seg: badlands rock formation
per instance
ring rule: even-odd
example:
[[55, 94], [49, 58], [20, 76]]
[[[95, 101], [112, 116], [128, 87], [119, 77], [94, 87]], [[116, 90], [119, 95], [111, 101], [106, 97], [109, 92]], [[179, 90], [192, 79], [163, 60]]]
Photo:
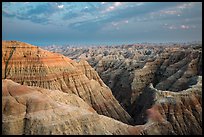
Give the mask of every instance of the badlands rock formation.
[[[147, 135], [202, 135], [202, 52], [200, 46], [163, 46], [125, 45], [116, 47], [82, 48], [68, 48], [68, 51], [64, 50], [59, 50], [64, 52], [77, 62], [57, 53], [52, 53], [32, 45], [15, 41], [2, 41], [2, 114], [3, 112], [2, 130], [3, 134], [89, 134], [104, 134]], [[113, 91], [114, 97], [109, 89], [100, 78], [100, 76]], [[128, 113], [119, 105], [121, 104], [128, 112]], [[95, 66], [95, 71], [89, 64]], [[133, 123], [131, 116], [136, 120]], [[114, 96], [118, 99], [118, 103]]]
[[[165, 91], [154, 89], [151, 83], [149, 89], [149, 92], [154, 92], [154, 103], [153, 107], [157, 107], [157, 108], [164, 119], [171, 123], [174, 132], [179, 135], [202, 135], [202, 76], [197, 76], [199, 77], [195, 77], [191, 80], [196, 81], [196, 85], [194, 85], [191, 87], [185, 90], [178, 92]], [[143, 103], [144, 107], [147, 107], [144, 105]]]
[[[21, 135], [48, 135], [52, 134], [57, 135], [64, 135], [62, 134], [71, 135], [126, 135], [159, 134], [173, 134], [172, 130], [172, 126], [167, 122], [161, 120], [157, 122], [158, 118], [160, 119], [161, 116], [158, 112], [158, 110], [153, 108], [148, 110], [148, 114], [151, 121], [144, 125], [137, 126], [133, 126], [125, 124], [121, 122], [105, 116], [97, 114], [95, 110], [92, 108], [79, 97], [73, 94], [68, 94], [58, 90], [51, 90], [40, 88], [21, 85], [10, 80], [6, 79], [2, 81], [2, 111], [3, 115], [2, 128], [2, 133], [5, 135], [12, 135], [16, 134]], [[164, 131], [161, 126], [165, 126], [166, 128]], [[158, 113], [155, 117], [155, 112]]]
[[52, 53], [35, 46], [21, 42], [15, 41], [2, 41], [2, 78], [10, 79], [20, 84], [25, 85], [34, 86], [43, 88], [62, 91], [66, 93], [72, 93], [78, 96], [95, 109], [99, 113], [116, 119], [129, 124], [133, 122], [133, 120], [130, 116], [120, 105], [117, 100], [113, 96], [111, 91], [103, 82], [95, 71], [84, 61], [78, 63], [62, 55], [56, 53]]
[[[134, 119], [136, 124], [145, 124], [147, 121], [147, 116], [146, 112], [149, 108], [154, 107], [158, 108], [164, 119], [170, 122], [174, 129], [175, 134], [202, 134], [202, 124], [200, 123], [202, 120], [202, 104], [201, 102], [202, 98], [201, 94], [202, 88], [195, 88], [196, 92], [187, 92], [184, 90], [195, 90], [190, 87], [196, 83], [195, 79], [202, 75], [202, 45], [197, 44], [181, 45], [172, 44], [160, 46], [156, 45], [150, 45], [138, 44], [136, 45], [127, 45], [108, 47], [97, 47], [75, 48], [57, 47], [59, 48], [46, 47], [46, 49], [56, 52], [59, 52], [73, 59], [78, 60], [86, 59], [99, 74], [102, 79], [112, 90], [113, 94], [123, 107]], [[151, 91], [156, 91], [156, 90], [162, 93], [169, 93], [171, 98], [163, 96], [163, 103], [155, 102], [155, 93]], [[151, 82], [155, 88], [151, 89], [149, 86]], [[176, 97], [172, 106], [172, 96]], [[194, 125], [193, 128], [188, 125]]]
[[[160, 91], [154, 88], [151, 83], [147, 91], [152, 94], [152, 99], [153, 105], [147, 109], [147, 120], [144, 125], [132, 126], [99, 114], [79, 97], [73, 94], [68, 94], [58, 90], [51, 90], [40, 88], [21, 85], [8, 79], [2, 80], [2, 112], [3, 116], [2, 125], [2, 134], [9, 135], [17, 134], [21, 135], [40, 134], [46, 135], [53, 134], [66, 134], [68, 135], [73, 134], [110, 135], [171, 135], [182, 134], [187, 135], [202, 134], [202, 90], [201, 92], [202, 85], [202, 81], [201, 77], [197, 77], [197, 84], [186, 90], [179, 92]], [[148, 107], [147, 102], [145, 102], [143, 107]]]
[[93, 66], [98, 73], [102, 79], [112, 90], [113, 94], [123, 107], [132, 115], [130, 111], [138, 101], [140, 95], [151, 82], [158, 89], [163, 90], [167, 90], [177, 92], [188, 88], [189, 86], [190, 79], [195, 76], [202, 75], [202, 47], [199, 45], [174, 45], [176, 44], [159, 46], [160, 45], [151, 45], [137, 44], [135, 45], [126, 45], [111, 47], [99, 47], [77, 48], [66, 48], [59, 50], [60, 48], [47, 47], [46, 49], [51, 50], [55, 52], [59, 52], [71, 58], [76, 60], [85, 59]]

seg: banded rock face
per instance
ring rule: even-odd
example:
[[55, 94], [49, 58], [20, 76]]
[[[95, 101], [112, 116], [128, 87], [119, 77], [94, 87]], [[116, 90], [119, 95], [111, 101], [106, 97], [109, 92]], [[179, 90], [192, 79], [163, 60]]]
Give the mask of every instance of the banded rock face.
[[[103, 52], [107, 59], [112, 59], [107, 63], [103, 56], [96, 54], [101, 51], [96, 49], [95, 57], [87, 60], [100, 68], [96, 71], [103, 70], [99, 75], [105, 74], [106, 80], [113, 80], [109, 84], [109, 86], [115, 87], [115, 93], [120, 93], [121, 101], [125, 98], [124, 104], [139, 126], [131, 126], [98, 114], [106, 115], [127, 123], [129, 119], [121, 114], [127, 114], [118, 103], [119, 108], [115, 105], [114, 98], [108, 88], [100, 79], [96, 72], [83, 60], [78, 63], [55, 53], [51, 53], [40, 49], [40, 52], [45, 51], [39, 60], [40, 64], [40, 68], [35, 58], [29, 59], [29, 57], [36, 57], [39, 52], [32, 52], [34, 46], [14, 41], [10, 42], [11, 48], [3, 46], [2, 59], [2, 78], [8, 78], [15, 79], [19, 83], [29, 85], [30, 81], [37, 79], [34, 86], [42, 85], [48, 85], [47, 89], [54, 89], [55, 91], [47, 91], [43, 89], [33, 93], [37, 89], [28, 90], [31, 96], [23, 90], [18, 92], [18, 89], [22, 89], [21, 84], [19, 87], [13, 86], [12, 82], [3, 86], [3, 105], [2, 109], [3, 115], [3, 130], [4, 134], [145, 134], [149, 135], [156, 134], [163, 135], [168, 134], [182, 134], [186, 135], [195, 134], [202, 134], [202, 77], [197, 75], [202, 75], [202, 53], [200, 49], [194, 48], [169, 47], [165, 48], [154, 48], [151, 50], [138, 50], [135, 54], [132, 46], [127, 46], [128, 51], [114, 53], [111, 49], [111, 56], [107, 52]], [[58, 63], [52, 63], [54, 59], [50, 59], [49, 56], [59, 58]], [[28, 69], [33, 64], [39, 69]], [[101, 58], [100, 64], [92, 60]], [[31, 76], [29, 71], [37, 72]], [[20, 48], [16, 48], [12, 45], [19, 45]], [[40, 72], [45, 75], [41, 78]], [[71, 96], [69, 100], [70, 93], [76, 94]], [[22, 97], [19, 93], [27, 95]], [[65, 58], [63, 62], [60, 57]], [[123, 112], [117, 114], [118, 110]], [[130, 89], [129, 91], [120, 89]], [[154, 84], [149, 86], [150, 82]], [[27, 49], [33, 48], [31, 51]], [[54, 80], [53, 84], [49, 84]], [[22, 104], [26, 104], [24, 108]], [[61, 105], [65, 107], [57, 107]], [[24, 116], [28, 112], [29, 115]], [[41, 116], [45, 115], [45, 119]], [[120, 51], [120, 48], [115, 51]], [[116, 59], [119, 55], [119, 60]], [[84, 56], [89, 58], [90, 56]], [[64, 123], [63, 121], [69, 121]], [[23, 47], [28, 46], [28, 48]]]
[[[121, 122], [105, 116], [99, 114], [79, 97], [73, 94], [68, 94], [58, 90], [50, 90], [36, 87], [32, 87], [23, 85], [16, 83], [11, 80], [6, 79], [2, 81], [2, 112], [3, 116], [2, 127], [2, 133], [5, 135], [12, 135], [16, 134], [21, 135], [48, 135], [52, 134], [57, 135], [118, 135], [137, 135], [148, 134], [152, 135], [157, 134], [172, 134], [172, 127], [167, 121], [158, 120], [158, 116], [160, 120], [161, 115], [155, 116], [155, 113], [158, 113], [158, 110], [154, 108], [149, 109], [148, 115], [151, 121], [150, 121], [144, 125], [134, 126], [128, 125]], [[165, 129], [161, 128], [165, 125]]]
[[96, 71], [90, 66], [86, 60], [80, 60], [78, 64], [77, 63], [77, 68], [82, 70], [82, 71], [86, 76], [89, 80], [93, 80], [92, 79], [97, 81], [100, 85], [106, 87], [106, 86], [100, 78]]
[[[118, 134], [124, 133], [122, 134], [128, 133], [128, 130], [124, 128], [124, 131], [122, 127], [127, 127], [127, 125], [107, 117], [98, 115], [94, 109], [92, 108], [80, 98], [74, 94], [70, 94], [64, 93], [58, 90], [51, 90], [40, 88], [31, 87], [18, 84], [10, 80], [2, 80], [3, 98], [2, 106], [3, 118], [3, 134], [113, 134], [115, 130], [119, 130]], [[117, 123], [121, 126], [115, 127], [109, 128], [109, 127]], [[111, 123], [107, 124], [108, 120]]]
[[[146, 123], [149, 120], [151, 120], [150, 117], [146, 111], [148, 111], [154, 108], [153, 110], [158, 110], [158, 112], [156, 113], [151, 113], [150, 115], [155, 114], [153, 115], [157, 115], [152, 119], [157, 121], [160, 120], [164, 120], [169, 122], [173, 128], [172, 132], [173, 132], [178, 135], [201, 135], [202, 133], [202, 76], [192, 78], [196, 81], [196, 84], [189, 88], [188, 89], [177, 92], [165, 91], [155, 89], [152, 84], [149, 85], [145, 91], [141, 95], [140, 101], [141, 101], [139, 105], [142, 112], [135, 115], [135, 119], [142, 124], [142, 122]], [[148, 97], [148, 101], [143, 101], [147, 99]], [[135, 110], [131, 110], [135, 112], [137, 111]]]
[[[200, 56], [202, 56], [202, 52], [200, 51], [192, 51], [187, 50], [183, 51], [173, 51], [169, 53], [164, 53], [153, 61], [149, 63], [148, 61], [143, 68], [135, 71], [134, 75], [135, 74], [132, 84], [131, 82], [132, 88], [132, 93], [131, 98], [133, 103], [129, 106], [129, 110], [128, 111], [135, 120], [138, 125], [141, 122], [138, 116], [141, 112], [141, 107], [143, 106], [142, 102], [145, 102], [141, 100], [146, 100], [142, 97], [143, 92], [146, 92], [146, 87], [152, 82], [156, 89], [158, 89], [164, 91], [168, 90], [170, 92], [180, 92], [180, 91], [188, 89], [190, 86], [195, 84], [194, 76], [195, 77], [200, 76], [201, 74], [199, 70], [200, 66], [199, 64]], [[146, 95], [151, 101], [151, 93], [150, 95]], [[152, 103], [150, 100], [149, 105]]]
[[182, 91], [178, 92], [173, 92], [165, 91], [158, 90], [157, 93], [156, 97], [158, 101], [154, 104], [159, 106], [159, 111], [166, 120], [170, 122], [173, 128], [175, 133], [179, 135], [202, 135], [202, 78], [200, 75], [197, 80], [198, 80], [197, 84], [192, 86], [192, 87]]
[[106, 86], [94, 70], [85, 62], [78, 63], [62, 55], [56, 53], [52, 53], [35, 46], [28, 44], [20, 42], [14, 41], [2, 41], [2, 78], [10, 79], [18, 83], [25, 85], [34, 86], [43, 88], [62, 91], [66, 93], [71, 93], [75, 94], [81, 98], [87, 103], [91, 106], [99, 113], [116, 119], [121, 121], [125, 123], [132, 123], [132, 119], [128, 113], [123, 109], [117, 101], [112, 94], [110, 89]]
[[[190, 82], [192, 77], [202, 75], [202, 45], [175, 45], [171, 44], [162, 46], [154, 45], [137, 44], [135, 45], [130, 45], [98, 47], [72, 48], [65, 49], [58, 51], [55, 49], [61, 49], [56, 47], [52, 48], [47, 47], [47, 49], [57, 52], [59, 52], [71, 58], [76, 60], [85, 59], [93, 66], [102, 79], [112, 90], [113, 94], [123, 107], [134, 117], [134, 114], [130, 112], [132, 109], [135, 114], [135, 108], [139, 102], [138, 101], [142, 93], [149, 84], [153, 83], [154, 87], [161, 90], [168, 90], [173, 92], [177, 92], [189, 88]], [[138, 110], [141, 108], [137, 108]]]

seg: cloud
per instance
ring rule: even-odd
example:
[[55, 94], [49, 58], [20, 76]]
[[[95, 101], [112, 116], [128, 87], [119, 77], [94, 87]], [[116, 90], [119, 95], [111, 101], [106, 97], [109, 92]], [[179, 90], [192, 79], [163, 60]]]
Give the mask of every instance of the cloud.
[[64, 15], [63, 15], [62, 19], [64, 20], [68, 20], [82, 16], [81, 15], [81, 14], [77, 12], [73, 12], [71, 11], [69, 12]]
[[135, 4], [138, 6], [144, 5], [144, 2], [139, 2]]
[[[61, 11], [61, 10], [59, 9], [64, 7], [61, 5], [57, 5], [54, 3], [41, 3], [38, 5], [32, 6], [34, 5], [26, 6], [24, 5], [24, 6], [15, 11], [15, 13], [12, 13], [12, 14], [5, 11], [3, 11], [3, 16], [8, 17], [16, 17], [17, 19], [24, 20], [28, 20], [34, 23], [46, 24], [50, 24], [51, 22], [50, 17], [54, 14]], [[25, 3], [21, 3], [23, 4]]]
[[57, 7], [56, 4], [52, 3], [44, 3], [39, 5], [38, 5], [33, 8], [28, 10], [26, 13], [26, 15], [36, 15], [43, 14], [49, 16], [59, 11], [58, 5]]
[[82, 9], [80, 12], [90, 13], [90, 14], [94, 15], [98, 13], [102, 8], [103, 6], [99, 4], [97, 5], [94, 4], [90, 2], [87, 2], [85, 7], [83, 8]]
[[106, 9], [102, 11], [103, 13], [108, 12], [115, 10], [122, 5], [122, 2], [114, 2], [114, 3], [110, 5], [107, 7], [106, 8]]
[[191, 8], [195, 6], [197, 3], [195, 2], [190, 2], [188, 3], [183, 3], [177, 6], [178, 9], [182, 9], [182, 10], [187, 8]]
[[64, 5], [58, 5], [58, 9], [59, 7], [60, 9], [64, 7]]
[[185, 24], [179, 25], [174, 25], [165, 23], [164, 25], [163, 23], [163, 28], [165, 28], [171, 30], [184, 30], [195, 29], [196, 27], [196, 25], [183, 25]]
[[177, 5], [176, 3], [147, 3], [143, 4], [140, 6], [136, 5], [139, 3], [126, 3], [126, 5], [125, 6], [121, 6], [121, 8], [115, 9], [114, 5], [112, 8], [111, 6], [107, 8], [107, 11], [112, 11], [109, 17], [110, 18], [113, 20], [118, 20], [130, 18], [135, 18], [142, 17], [146, 15], [148, 15], [153, 12], [156, 12], [163, 9]]
[[115, 7], [113, 6], [111, 6], [107, 8], [106, 11], [111, 11], [115, 9]]
[[170, 25], [172, 26], [168, 26], [168, 29], [173, 30], [177, 29], [178, 28], [174, 25]]
[[183, 29], [190, 29], [190, 26], [186, 25], [181, 25], [180, 28]]
[[97, 11], [97, 7], [93, 6], [95, 5], [89, 4], [88, 5], [81, 9], [80, 12], [84, 13], [82, 12], [86, 13], [90, 13], [91, 14], [96, 12]]
[[162, 14], [164, 14], [173, 15], [181, 13], [181, 11], [173, 10], [163, 10], [159, 12]]
[[[139, 35], [145, 32], [150, 32], [149, 37], [152, 30], [162, 32], [158, 34], [159, 36], [163, 32], [167, 33], [184, 32], [188, 32], [185, 30], [191, 30], [195, 29], [197, 32], [202, 26], [202, 3], [197, 3], [167, 2], [163, 3], [149, 2], [104, 2], [98, 3], [94, 2], [72, 2], [74, 3], [68, 2], [54, 2], [46, 3], [42, 2], [38, 3], [30, 2], [29, 4], [21, 3], [3, 3], [2, 15], [4, 21], [12, 20], [17, 23], [21, 22], [30, 23], [24, 20], [32, 21], [35, 26], [41, 26], [37, 24], [50, 24], [46, 26], [49, 26], [61, 31], [65, 34], [64, 30], [68, 30], [74, 32], [78, 35], [83, 36], [90, 35], [94, 38], [100, 36], [93, 36], [99, 34], [104, 34], [104, 38], [110, 35], [114, 36], [114, 35], [128, 38], [128, 34], [135, 34]], [[182, 31], [175, 31], [177, 30], [184, 30]], [[161, 25], [166, 24], [168, 25]]]
[[177, 5], [170, 7], [168, 7], [164, 9], [151, 13], [153, 17], [154, 16], [162, 16], [164, 17], [168, 15], [172, 15], [181, 16], [183, 14], [185, 14], [187, 9], [192, 8], [197, 4], [190, 2], [192, 3], [181, 3], [183, 4], [178, 3]]
[[10, 17], [8, 18], [12, 17], [15, 17], [15, 15], [4, 10], [2, 10], [2, 15], [5, 17]]
[[120, 2], [116, 2], [115, 1], [114, 6], [118, 7], [119, 6], [123, 4]]
[[[129, 6], [133, 4], [128, 5], [128, 4], [124, 7], [121, 8], [123, 9], [115, 9], [115, 7], [110, 5], [114, 5], [114, 3], [110, 3], [104, 8], [108, 8], [108, 10], [113, 10], [114, 8], [114, 11], [111, 12], [111, 14], [107, 13], [106, 14], [101, 11], [99, 11], [99, 13], [100, 13], [98, 18], [86, 19], [88, 20], [72, 23], [73, 24], [69, 27], [73, 27], [74, 29], [81, 30], [89, 30], [87, 29], [92, 27], [95, 28], [90, 30], [96, 31], [99, 30], [105, 26], [107, 26], [108, 23], [113, 22], [118, 22], [122, 21], [124, 23], [129, 23], [129, 21], [128, 20], [132, 18], [136, 18], [143, 17], [141, 18], [142, 20], [144, 15], [149, 13], [155, 10], [157, 11], [158, 10], [163, 9], [164, 5], [165, 4], [160, 4], [159, 6], [153, 3], [154, 4], [150, 3], [149, 5], [145, 5], [141, 6], [135, 5], [132, 7]], [[67, 19], [75, 17], [81, 16], [83, 15], [79, 14], [75, 13], [76, 14], [67, 14], [65, 19]], [[149, 8], [149, 6], [153, 6], [155, 8]], [[88, 27], [86, 26], [92, 26], [90, 27], [86, 28]], [[98, 12], [98, 11], [95, 10], [95, 12]], [[145, 17], [144, 19], [147, 20]], [[167, 4], [166, 7], [168, 7]], [[102, 16], [103, 14], [104, 16], [104, 17]], [[171, 7], [171, 4], [170, 5]]]

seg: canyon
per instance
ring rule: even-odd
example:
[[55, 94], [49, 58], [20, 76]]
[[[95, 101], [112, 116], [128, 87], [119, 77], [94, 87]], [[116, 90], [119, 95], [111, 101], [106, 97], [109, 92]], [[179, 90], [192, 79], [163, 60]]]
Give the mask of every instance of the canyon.
[[2, 114], [3, 112], [2, 128], [3, 134], [88, 134], [141, 135], [198, 135], [202, 134], [202, 45], [191, 45], [187, 46], [177, 45], [162, 46], [148, 45], [130, 45], [95, 47], [45, 47], [41, 48], [30, 44], [17, 41], [2, 41]]

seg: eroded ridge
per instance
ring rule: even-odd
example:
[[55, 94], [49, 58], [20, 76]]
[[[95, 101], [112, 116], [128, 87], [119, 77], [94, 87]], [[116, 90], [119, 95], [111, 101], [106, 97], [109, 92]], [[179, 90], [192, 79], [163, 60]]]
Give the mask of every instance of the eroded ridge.
[[[36, 87], [32, 87], [23, 85], [16, 83], [11, 80], [6, 79], [2, 81], [2, 112], [3, 116], [2, 125], [2, 133], [5, 135], [53, 135], [95, 135], [132, 135], [155, 134], [172, 134], [172, 129], [171, 125], [167, 122], [163, 121], [157, 121], [158, 119], [154, 115], [155, 112], [159, 113], [156, 109], [152, 108], [149, 114], [151, 118], [155, 120], [148, 123], [144, 125], [132, 126], [121, 122], [109, 117], [103, 115], [99, 115], [96, 111], [85, 102], [81, 98], [74, 94], [68, 94], [58, 90], [50, 90]], [[162, 126], [166, 125], [165, 131], [162, 129], [161, 124]]]
[[[35, 86], [43, 88], [62, 91], [66, 93], [71, 93], [75, 94], [81, 98], [87, 103], [91, 106], [99, 113], [116, 119], [126, 123], [131, 123], [134, 121], [131, 117], [120, 105], [117, 100], [113, 96], [111, 91], [103, 82], [95, 71], [91, 67], [87, 62], [82, 62], [78, 63], [62, 55], [44, 50], [36, 46], [31, 45], [26, 43], [15, 41], [3, 41], [2, 44], [2, 78], [4, 78], [5, 72], [5, 61], [9, 60], [7, 67], [9, 70], [7, 74], [7, 78], [12, 80], [23, 85]], [[10, 47], [15, 47], [15, 53], [14, 51], [11, 57], [10, 55], [12, 48]]]

